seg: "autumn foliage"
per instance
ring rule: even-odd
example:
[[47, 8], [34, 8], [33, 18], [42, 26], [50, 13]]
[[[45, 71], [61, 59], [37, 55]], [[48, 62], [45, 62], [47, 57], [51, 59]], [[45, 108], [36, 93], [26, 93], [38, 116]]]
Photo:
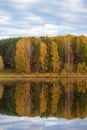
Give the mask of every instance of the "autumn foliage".
[[83, 36], [79, 36], [67, 35], [67, 36], [45, 37], [35, 38], [37, 37], [23, 38], [15, 38], [0, 40], [0, 56], [1, 54], [0, 61], [0, 70], [3, 70], [3, 68], [13, 70], [17, 72], [24, 73], [65, 73], [80, 73], [84, 74], [87, 73], [87, 37], [82, 35]]
[[27, 72], [25, 73], [30, 72], [30, 65], [28, 53], [28, 46], [31, 46], [29, 45], [30, 43], [29, 39], [22, 39], [18, 41], [16, 45], [16, 56], [15, 56], [16, 70], [18, 72]]
[[3, 71], [4, 69], [4, 62], [2, 56], [0, 56], [0, 71]]

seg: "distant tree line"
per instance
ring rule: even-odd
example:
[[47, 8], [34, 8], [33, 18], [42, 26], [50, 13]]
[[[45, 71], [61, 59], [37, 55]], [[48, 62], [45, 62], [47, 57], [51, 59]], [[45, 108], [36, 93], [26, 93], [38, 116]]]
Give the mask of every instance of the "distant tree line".
[[13, 71], [27, 73], [37, 73], [35, 72], [44, 73], [74, 73], [80, 73], [84, 74], [87, 73], [87, 37], [82, 35], [80, 36], [66, 35], [68, 36], [64, 36], [48, 37], [48, 36], [36, 38], [37, 37], [21, 38], [14, 38], [4, 39], [0, 40], [0, 71], [4, 69], [9, 69]]

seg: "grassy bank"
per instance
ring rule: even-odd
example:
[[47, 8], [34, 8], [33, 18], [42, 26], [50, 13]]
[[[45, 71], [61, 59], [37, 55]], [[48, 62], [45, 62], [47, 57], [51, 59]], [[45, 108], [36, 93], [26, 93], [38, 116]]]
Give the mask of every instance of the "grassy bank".
[[29, 74], [22, 73], [8, 72], [1, 72], [0, 74], [0, 78], [87, 78], [87, 74], [82, 74], [78, 73], [80, 74], [75, 73], [61, 74], [47, 73], [43, 73], [45, 74], [41, 73], [43, 74], [39, 73], [35, 73]]

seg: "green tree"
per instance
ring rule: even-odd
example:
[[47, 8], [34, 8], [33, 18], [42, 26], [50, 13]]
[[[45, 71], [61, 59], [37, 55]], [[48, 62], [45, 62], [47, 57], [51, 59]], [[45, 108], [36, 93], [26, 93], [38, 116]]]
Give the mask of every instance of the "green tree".
[[33, 68], [33, 70], [32, 68], [33, 72], [40, 72], [41, 71], [40, 58], [40, 47], [41, 39], [37, 38], [33, 38], [35, 39], [32, 39], [33, 53], [33, 66], [32, 64]]
[[9, 39], [4, 39], [0, 40], [0, 55], [2, 55], [4, 61], [4, 65], [6, 69], [16, 70], [15, 69], [15, 54], [16, 42], [21, 38], [7, 38]]

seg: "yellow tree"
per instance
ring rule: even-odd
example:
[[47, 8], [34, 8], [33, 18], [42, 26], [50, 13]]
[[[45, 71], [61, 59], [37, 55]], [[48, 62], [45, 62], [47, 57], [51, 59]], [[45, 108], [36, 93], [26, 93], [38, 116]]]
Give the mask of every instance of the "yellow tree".
[[31, 55], [32, 51], [32, 48], [29, 38], [24, 38], [20, 40], [19, 40], [16, 45], [16, 56], [15, 56], [16, 70], [18, 72], [25, 72], [29, 73], [30, 71], [30, 63], [31, 57], [32, 53]]
[[65, 60], [64, 71], [68, 73], [68, 72], [72, 72], [73, 70], [73, 61], [74, 57], [73, 56], [73, 52], [71, 47], [72, 41], [71, 43], [72, 39], [73, 36], [69, 35], [67, 36], [66, 36], [64, 40], [65, 46]]
[[60, 63], [58, 51], [58, 47], [57, 43], [53, 41], [52, 43], [51, 41], [51, 53], [50, 51], [51, 55], [51, 64], [53, 72], [56, 73], [59, 71]]
[[53, 86], [51, 90], [52, 97], [50, 98], [52, 98], [51, 101], [51, 113], [54, 114], [57, 112], [58, 107], [58, 103], [60, 95], [60, 90], [58, 84], [59, 86], [58, 82], [54, 82]]
[[0, 71], [3, 71], [4, 69], [4, 62], [2, 56], [0, 54]]
[[41, 114], [45, 112], [46, 112], [47, 108], [47, 86], [44, 86], [44, 83], [41, 89], [40, 98], [40, 110]]
[[30, 92], [31, 88], [30, 86], [30, 82], [25, 82], [27, 83], [19, 83], [21, 84], [18, 83], [15, 90], [15, 98], [14, 96], [16, 105], [16, 112], [19, 114], [17, 115], [25, 116], [29, 116], [31, 112], [33, 106], [32, 103], [32, 97]]
[[0, 100], [3, 96], [4, 91], [4, 87], [1, 83], [0, 85]]
[[42, 71], [45, 72], [47, 69], [47, 48], [46, 43], [42, 42], [40, 45], [40, 59]]

